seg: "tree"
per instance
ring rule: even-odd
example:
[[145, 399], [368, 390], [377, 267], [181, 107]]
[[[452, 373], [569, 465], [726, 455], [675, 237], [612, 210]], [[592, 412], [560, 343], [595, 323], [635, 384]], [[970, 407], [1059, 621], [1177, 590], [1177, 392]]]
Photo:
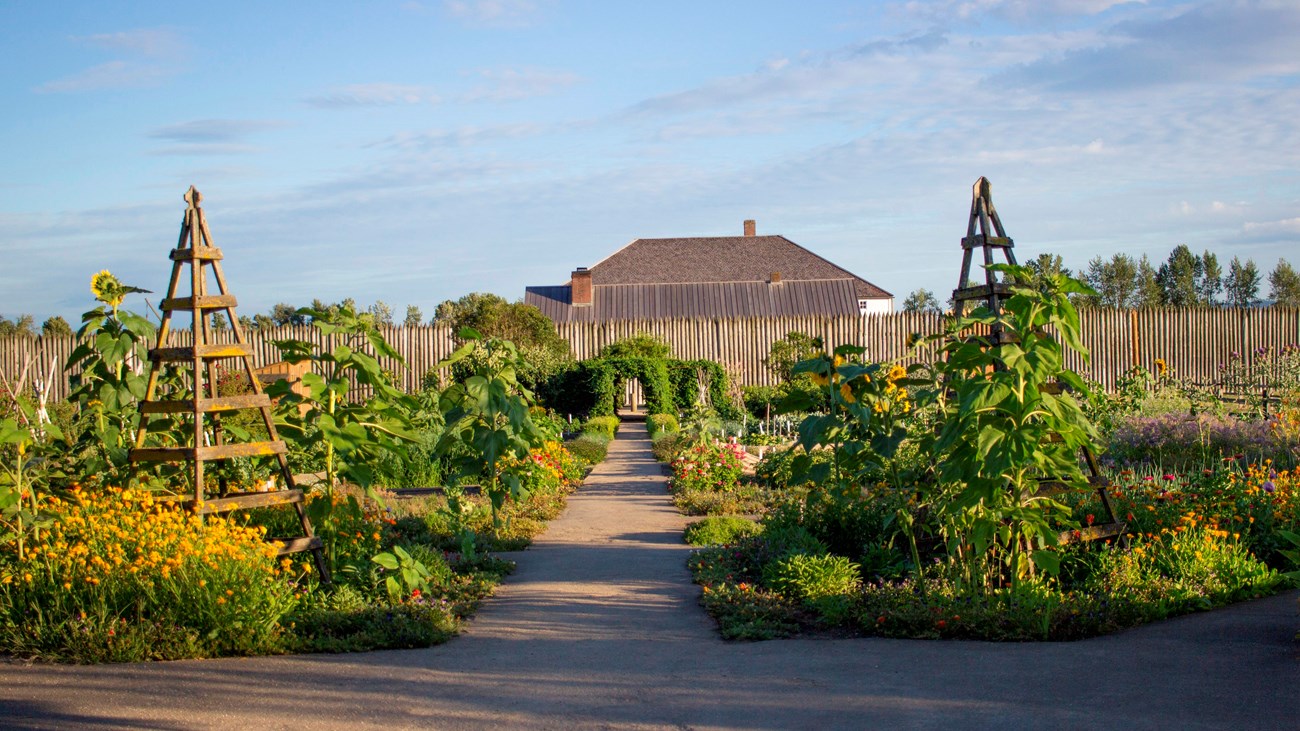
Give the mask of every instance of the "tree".
[[1163, 291], [1159, 282], [1157, 273], [1147, 256], [1143, 255], [1138, 264], [1137, 276], [1135, 280], [1136, 290], [1131, 303], [1132, 308], [1152, 308], [1161, 306], [1163, 302]]
[[903, 303], [903, 311], [916, 313], [927, 312], [933, 312], [937, 313], [942, 311], [940, 304], [934, 294], [927, 289], [920, 288], [910, 293]]
[[1192, 253], [1186, 245], [1178, 245], [1171, 253], [1167, 261], [1161, 265], [1155, 277], [1162, 291], [1162, 304], [1175, 307], [1188, 307], [1199, 303], [1199, 287], [1203, 265], [1201, 259]]
[[269, 319], [277, 326], [288, 325], [300, 325], [307, 324], [307, 317], [298, 313], [298, 308], [286, 303], [279, 303], [273, 306]]
[[367, 311], [371, 315], [376, 326], [392, 326], [394, 323], [394, 314], [391, 306], [381, 300], [377, 300]]
[[211, 326], [214, 331], [221, 331], [227, 329], [228, 323], [225, 315], [218, 313], [213, 313], [211, 317]]
[[1228, 273], [1224, 282], [1226, 304], [1233, 307], [1251, 307], [1257, 302], [1261, 277], [1257, 267], [1253, 261], [1248, 259], [1244, 266], [1235, 255], [1230, 263]]
[[1223, 288], [1222, 277], [1222, 271], [1216, 256], [1207, 249], [1200, 258], [1201, 264], [1201, 277], [1198, 283], [1198, 293], [1199, 303], [1203, 305], [1212, 306], [1219, 304], [1218, 297]]
[[782, 382], [790, 381], [793, 377], [793, 368], [796, 363], [813, 357], [820, 349], [818, 341], [814, 338], [802, 332], [791, 331], [784, 338], [775, 342], [770, 346], [769, 355], [763, 361], [764, 365]]
[[45, 320], [41, 327], [42, 335], [49, 337], [53, 336], [64, 337], [71, 336], [73, 332], [69, 324], [65, 319], [60, 316], [56, 315]]
[[1270, 294], [1275, 306], [1286, 307], [1300, 307], [1300, 276], [1286, 260], [1280, 258], [1278, 264], [1268, 277], [1270, 288]]
[[408, 305], [406, 309], [406, 315], [403, 324], [406, 327], [415, 327], [423, 324], [423, 315], [419, 307], [415, 305]]
[[1126, 254], [1116, 252], [1109, 261], [1096, 256], [1089, 262], [1088, 269], [1082, 279], [1096, 291], [1097, 295], [1082, 298], [1080, 303], [1084, 305], [1121, 309], [1135, 306], [1138, 298], [1138, 280], [1139, 270], [1138, 263]]
[[0, 315], [0, 337], [10, 336], [31, 337], [36, 337], [36, 332], [33, 315], [24, 314], [19, 316], [14, 320], [10, 320]]
[[[463, 329], [470, 328], [482, 335], [484, 339], [495, 338], [512, 342], [517, 348], [524, 365], [518, 376], [529, 388], [534, 388], [544, 379], [555, 373], [572, 359], [569, 343], [559, 336], [554, 323], [536, 307], [519, 301], [511, 303], [496, 294], [475, 292], [454, 301], [448, 300], [438, 305], [433, 322], [450, 324], [454, 340], [459, 344], [467, 341], [459, 335]], [[476, 369], [480, 365], [471, 360], [466, 362]]]
[[257, 328], [257, 323], [250, 317], [246, 315], [243, 315], [238, 318], [239, 320], [240, 328], [245, 331], [253, 330]]
[[260, 330], [268, 330], [276, 326], [276, 322], [270, 317], [260, 313], [253, 316], [253, 328]]

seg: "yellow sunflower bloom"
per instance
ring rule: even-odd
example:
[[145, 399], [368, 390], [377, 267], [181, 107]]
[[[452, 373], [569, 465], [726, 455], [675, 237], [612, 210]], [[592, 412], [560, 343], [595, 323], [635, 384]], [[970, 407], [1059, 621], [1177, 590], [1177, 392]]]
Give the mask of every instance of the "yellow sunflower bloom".
[[91, 291], [98, 300], [114, 308], [120, 305], [125, 296], [125, 289], [119, 280], [107, 270], [102, 270], [91, 276], [90, 287]]
[[853, 403], [857, 401], [848, 383], [845, 383], [841, 385], [839, 390], [842, 398], [846, 403]]

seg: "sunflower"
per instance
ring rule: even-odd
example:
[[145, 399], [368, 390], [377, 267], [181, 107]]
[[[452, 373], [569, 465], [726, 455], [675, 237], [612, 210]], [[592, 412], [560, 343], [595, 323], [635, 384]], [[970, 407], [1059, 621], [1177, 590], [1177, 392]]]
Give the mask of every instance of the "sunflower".
[[891, 368], [888, 374], [887, 379], [892, 382], [901, 379], [907, 375], [906, 369], [899, 364], [895, 364]]
[[845, 383], [840, 386], [840, 393], [843, 401], [847, 403], [853, 403], [857, 401], [851, 389], [850, 384]]
[[132, 293], [151, 293], [147, 290], [122, 284], [118, 279], [107, 270], [102, 270], [92, 276], [90, 283], [91, 292], [95, 295], [96, 299], [110, 306], [115, 313], [127, 294]]
[[115, 307], [120, 304], [124, 296], [120, 281], [107, 270], [102, 270], [91, 276], [90, 287], [92, 293], [100, 301]]
[[1163, 377], [1166, 373], [1168, 369], [1166, 361], [1162, 358], [1157, 358], [1155, 361], [1155, 365], [1158, 377]]

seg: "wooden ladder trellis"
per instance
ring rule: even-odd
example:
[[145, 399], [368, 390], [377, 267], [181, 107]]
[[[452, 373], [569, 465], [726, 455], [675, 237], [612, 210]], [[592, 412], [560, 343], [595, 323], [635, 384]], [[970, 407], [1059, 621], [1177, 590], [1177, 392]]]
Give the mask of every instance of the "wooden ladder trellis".
[[[264, 392], [252, 365], [252, 352], [244, 337], [236, 312], [236, 297], [229, 292], [221, 265], [222, 251], [215, 247], [201, 206], [201, 195], [192, 185], [184, 195], [187, 205], [176, 250], [169, 252], [173, 265], [166, 297], [161, 303], [162, 317], [156, 347], [148, 352], [151, 363], [144, 400], [140, 404], [141, 420], [130, 455], [131, 462], [189, 462], [192, 466], [193, 488], [192, 506], [201, 514], [221, 513], [250, 508], [293, 505], [301, 525], [302, 536], [267, 539], [278, 545], [280, 555], [311, 551], [322, 582], [331, 581], [320, 538], [315, 535], [305, 509], [303, 490], [297, 489], [286, 456], [286, 443], [278, 437], [271, 411], [270, 397]], [[275, 457], [285, 487], [267, 492], [225, 493], [223, 485], [212, 500], [205, 490], [205, 463], [240, 457]], [[259, 410], [269, 437], [266, 441], [226, 443], [221, 414], [250, 409]], [[189, 446], [146, 446], [150, 422], [156, 416], [192, 418]], [[218, 393], [217, 360], [239, 359], [253, 393], [226, 397]], [[169, 362], [189, 371], [192, 392], [184, 399], [157, 399], [161, 374]], [[192, 315], [191, 344], [185, 347], [167, 347], [174, 312], [188, 312]], [[224, 312], [234, 337], [234, 343], [217, 343], [209, 317], [212, 311]], [[189, 267], [190, 296], [178, 296], [184, 267]], [[209, 294], [205, 268], [210, 268], [219, 294]], [[205, 417], [210, 417], [211, 431], [206, 428]]]
[[[972, 187], [972, 201], [966, 236], [961, 239], [963, 257], [959, 285], [953, 292], [954, 313], [958, 318], [965, 314], [967, 303], [980, 302], [991, 312], [1001, 313], [1001, 303], [1010, 296], [1012, 283], [1005, 278], [999, 280], [996, 272], [988, 268], [994, 262], [994, 249], [999, 250], [1008, 265], [1018, 265], [1013, 251], [1014, 241], [1008, 237], [991, 198], [991, 182], [981, 176]], [[1063, 531], [1058, 538], [1061, 544], [1122, 536], [1128, 526], [1116, 518], [1107, 492], [1112, 483], [1101, 473], [1096, 457], [1085, 445], [1080, 452], [1087, 466], [1089, 484], [1096, 489], [1104, 510], [1103, 521], [1074, 531]], [[981, 250], [985, 272], [983, 284], [971, 284], [971, 269], [975, 249]], [[1014, 336], [995, 324], [987, 335], [994, 346], [1014, 341]], [[1067, 487], [1056, 478], [1049, 477], [1040, 480], [1041, 493], [1061, 492]], [[1065, 389], [1059, 384], [1046, 384], [1045, 392], [1060, 394]]]

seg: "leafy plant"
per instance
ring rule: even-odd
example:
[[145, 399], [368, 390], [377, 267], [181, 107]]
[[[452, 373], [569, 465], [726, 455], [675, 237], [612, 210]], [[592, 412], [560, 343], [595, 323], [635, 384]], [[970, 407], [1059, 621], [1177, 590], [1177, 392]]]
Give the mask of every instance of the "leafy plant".
[[147, 362], [147, 349], [156, 329], [149, 321], [120, 307], [127, 294], [146, 291], [121, 283], [106, 270], [92, 276], [90, 288], [101, 305], [83, 314], [77, 336], [80, 343], [69, 356], [64, 370], [72, 372], [70, 399], [78, 404], [78, 441], [73, 449], [78, 458], [73, 465], [81, 477], [113, 482], [124, 481], [138, 416], [137, 402], [144, 398], [148, 382], [139, 365]]
[[733, 516], [709, 516], [688, 525], [684, 532], [684, 541], [691, 546], [722, 545], [733, 543], [739, 538], [756, 535], [762, 532], [762, 525], [745, 518]]
[[459, 475], [478, 479], [492, 505], [494, 525], [498, 524], [502, 506], [508, 498], [520, 499], [526, 496], [525, 487], [517, 475], [506, 472], [503, 468], [506, 458], [522, 459], [527, 456], [530, 448], [541, 445], [546, 436], [531, 420], [532, 393], [518, 382], [516, 373], [521, 361], [519, 353], [509, 341], [493, 339], [483, 340], [477, 332], [467, 329], [460, 334], [467, 342], [439, 366], [450, 367], [466, 358], [477, 349], [482, 349], [486, 357], [477, 358], [478, 370], [462, 382], [453, 384], [442, 393], [441, 406], [447, 425], [435, 451], [440, 455], [449, 458]]
[[405, 597], [418, 596], [428, 588], [433, 575], [423, 562], [416, 560], [401, 546], [393, 546], [391, 551], [377, 554], [370, 559], [388, 574], [383, 577], [383, 584], [390, 603], [394, 605], [399, 604]]
[[[1091, 293], [1083, 283], [1060, 274], [1044, 275], [1045, 286], [1033, 288], [1015, 285], [999, 313], [982, 307], [955, 322], [941, 351], [947, 358], [937, 367], [945, 382], [943, 422], [934, 444], [939, 482], [952, 490], [936, 497], [949, 554], [962, 564], [964, 580], [990, 586], [1000, 581], [999, 565], [1009, 570], [1012, 582], [1039, 569], [1054, 574], [1059, 560], [1049, 548], [1057, 543], [1058, 521], [1069, 520], [1068, 507], [1039, 493], [1040, 478], [1049, 477], [1071, 487], [1087, 487], [1077, 456], [1081, 447], [1096, 449], [1096, 433], [1071, 391], [1086, 397], [1087, 389], [1081, 378], [1064, 367], [1064, 346], [1086, 356], [1080, 337], [1078, 315], [1067, 296]], [[993, 264], [990, 268], [1017, 281], [1032, 276], [1025, 268]]]

